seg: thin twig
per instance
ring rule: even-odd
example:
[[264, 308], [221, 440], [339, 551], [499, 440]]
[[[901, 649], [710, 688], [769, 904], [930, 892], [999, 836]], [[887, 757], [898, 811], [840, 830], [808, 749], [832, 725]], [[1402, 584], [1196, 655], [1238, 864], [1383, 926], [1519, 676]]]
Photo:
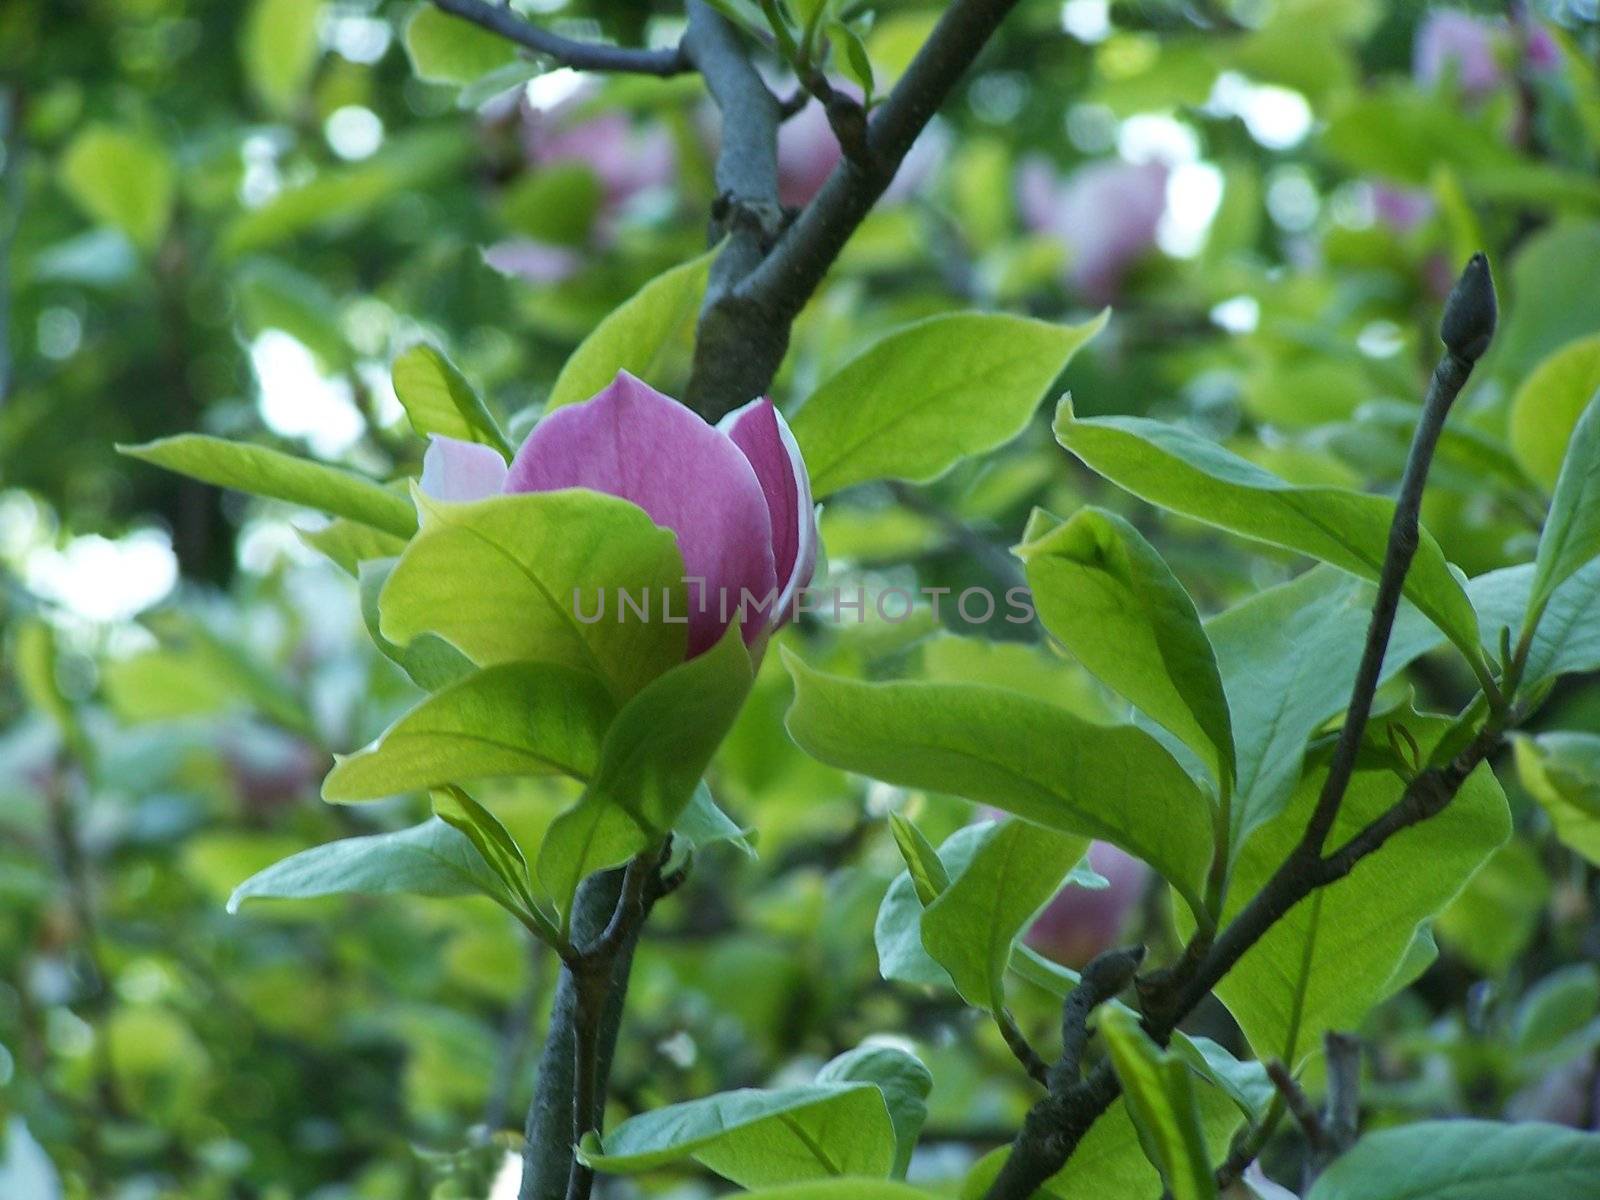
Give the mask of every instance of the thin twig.
[[1266, 1063], [1266, 1073], [1284, 1102], [1287, 1109], [1301, 1129], [1315, 1156], [1324, 1153], [1328, 1145], [1328, 1138], [1320, 1114], [1281, 1060], [1273, 1059]]
[[[1426, 477], [1451, 407], [1471, 373], [1475, 359], [1448, 344], [1432, 377], [1403, 474], [1366, 639], [1345, 720], [1304, 841], [1307, 850], [1320, 854], [1332, 829], [1351, 778], [1378, 685], [1404, 584], [1420, 541], [1420, 510]], [[1492, 288], [1486, 258], [1475, 254], [1453, 294], [1452, 301], [1466, 288]]]
[[1115, 1075], [1097, 1072], [1087, 1081], [1080, 1077], [1081, 1057], [1088, 1039], [1088, 1022], [1093, 1010], [1129, 985], [1144, 955], [1143, 947], [1105, 952], [1092, 960], [1063, 1005], [1062, 1054], [1046, 1075], [1047, 1094], [1031, 1108], [989, 1195], [1029, 1197], [1076, 1145], [1063, 1140], [1080, 1124], [1085, 1128], [1116, 1095]]
[[1329, 1031], [1324, 1038], [1327, 1085], [1327, 1094], [1323, 1126], [1327, 1137], [1323, 1153], [1313, 1156], [1308, 1165], [1306, 1182], [1310, 1184], [1333, 1159], [1347, 1150], [1355, 1143], [1359, 1130], [1361, 1072], [1361, 1041], [1353, 1035]]
[[993, 1016], [1000, 1033], [1008, 1048], [1027, 1074], [1042, 1087], [1048, 1087], [1049, 1066], [1037, 1052], [1017, 1025], [1009, 1012], [1002, 1008], [996, 1011]]
[[492, 4], [482, 0], [432, 0], [437, 9], [479, 26], [562, 65], [577, 69], [616, 73], [629, 73], [668, 77], [694, 69], [680, 46], [660, 49], [629, 47], [581, 41], [555, 34], [523, 18], [508, 6]]

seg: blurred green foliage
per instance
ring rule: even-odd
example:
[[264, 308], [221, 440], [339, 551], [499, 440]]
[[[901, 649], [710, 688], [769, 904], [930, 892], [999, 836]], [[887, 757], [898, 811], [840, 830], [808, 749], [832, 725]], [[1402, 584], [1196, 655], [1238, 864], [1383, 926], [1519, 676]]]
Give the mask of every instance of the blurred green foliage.
[[[516, 441], [545, 404], [584, 398], [612, 367], [563, 366], [575, 345], [644, 283], [704, 252], [715, 122], [695, 78], [590, 80], [537, 71], [493, 40], [441, 36], [432, 9], [376, 0], [12, 0], [0, 10], [0, 624], [0, 1179], [21, 1197], [484, 1197], [519, 1128], [556, 964], [490, 902], [379, 897], [223, 908], [237, 883], [297, 849], [412, 823], [427, 810], [414, 796], [352, 810], [317, 798], [332, 760], [375, 738], [417, 693], [366, 637], [347, 523], [320, 527], [286, 501], [253, 501], [116, 456], [113, 447], [192, 431], [244, 440], [390, 480], [416, 474], [422, 450], [391, 390], [390, 363], [420, 341], [441, 347]], [[1572, 423], [1600, 380], [1600, 32], [1589, 0], [1527, 4], [1529, 25], [1493, 27], [1498, 79], [1480, 89], [1457, 62], [1420, 79], [1412, 66], [1423, 4], [1366, 0], [1023, 3], [930, 133], [914, 185], [872, 215], [800, 322], [774, 398], [802, 398], [889, 329], [962, 308], [998, 309], [1078, 324], [1112, 301], [1111, 323], [1065, 370], [1078, 416], [1159, 416], [1304, 486], [1393, 487], [1432, 360], [1441, 292], [1469, 251], [1487, 249], [1502, 283], [1502, 333], [1447, 431], [1423, 516], [1447, 559], [1473, 576], [1529, 559]], [[660, 913], [639, 958], [612, 1094], [617, 1117], [739, 1086], [799, 1084], [872, 1033], [911, 1038], [933, 1075], [920, 1177], [951, 1180], [1012, 1133], [1032, 1094], [995, 1033], [950, 997], [881, 981], [872, 918], [900, 863], [884, 821], [902, 810], [935, 845], [971, 819], [966, 801], [865, 783], [802, 755], [782, 729], [792, 685], [772, 652], [712, 774], [719, 804], [756, 834], [757, 857], [719, 845]], [[1363, 1026], [1373, 1043], [1367, 1103], [1380, 1124], [1438, 1114], [1541, 1116], [1594, 1127], [1599, 994], [1582, 962], [1600, 954], [1595, 828], [1600, 694], [1588, 676], [1565, 680], [1504, 770], [1516, 831], [1435, 927], [1441, 957]], [[1002, 580], [1033, 505], [1068, 515], [1092, 502], [1139, 523], [1207, 615], [1300, 569], [1293, 551], [1254, 553], [1185, 518], [1157, 519], [1056, 448], [1044, 414], [996, 454], [962, 463], [917, 496], [874, 484], [836, 497], [822, 520], [833, 583], [956, 588]], [[995, 619], [992, 647], [940, 636], [922, 611], [908, 623], [812, 624], [789, 635], [827, 672], [1049, 688], [1089, 720], [1112, 712], [1099, 683]], [[1163, 164], [1158, 224], [1107, 277], [1082, 270], [1121, 238], [1116, 192], [1071, 208], [1078, 171], [1119, 160]], [[535, 17], [626, 42], [670, 40], [683, 24], [676, 4], [540, 3]], [[940, 6], [885, 0], [851, 62], [864, 53], [880, 95], [901, 71]], [[566, 782], [500, 783], [480, 796], [523, 844], [533, 844], [576, 793]], [[1456, 661], [1432, 654], [1390, 688], [1442, 708], [1471, 684]], [[1042, 987], [1012, 997], [1023, 1026], [1049, 1029], [1057, 1001]], [[1159, 901], [1136, 924], [1159, 947], [1175, 936]], [[683, 377], [688, 320], [657, 369]], [[1236, 1029], [1213, 1011], [1206, 1031], [1240, 1050]]]

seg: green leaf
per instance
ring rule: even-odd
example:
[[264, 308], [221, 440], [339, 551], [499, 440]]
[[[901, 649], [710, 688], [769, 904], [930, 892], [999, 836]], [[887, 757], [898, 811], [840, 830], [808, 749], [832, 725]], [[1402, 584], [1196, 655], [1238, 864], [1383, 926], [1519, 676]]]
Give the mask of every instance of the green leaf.
[[1548, 908], [1552, 886], [1539, 853], [1524, 838], [1514, 837], [1496, 851], [1434, 923], [1433, 930], [1453, 954], [1487, 976], [1503, 976], [1528, 947]]
[[1261, 1062], [1237, 1059], [1225, 1048], [1208, 1038], [1186, 1035], [1177, 1030], [1171, 1038], [1171, 1051], [1186, 1062], [1191, 1068], [1232, 1099], [1247, 1120], [1257, 1123], [1268, 1110], [1276, 1096], [1276, 1089]]
[[[1299, 777], [1308, 740], [1316, 730], [1347, 707], [1368, 625], [1375, 587], [1333, 568], [1321, 565], [1287, 583], [1260, 592], [1206, 622], [1206, 631], [1213, 645], [1233, 719], [1238, 765], [1235, 800], [1231, 812], [1231, 842], [1236, 849], [1257, 826], [1280, 811]], [[1387, 680], [1440, 641], [1433, 625], [1409, 605], [1401, 605], [1381, 674]]]
[[695, 789], [690, 800], [678, 817], [673, 828], [675, 849], [681, 844], [690, 851], [697, 851], [718, 843], [729, 843], [748, 856], [755, 857], [756, 851], [748, 836], [750, 831], [742, 828], [717, 805], [709, 787], [702, 781]]
[[548, 944], [554, 946], [558, 944], [555, 926], [540, 910], [533, 896], [527, 863], [519, 845], [496, 817], [459, 787], [449, 787], [434, 794], [433, 805], [435, 815], [467, 837], [487, 865], [495, 872], [517, 904], [519, 914], [528, 917], [526, 924]]
[[472, 662], [446, 641], [432, 634], [420, 634], [402, 647], [390, 641], [381, 634], [379, 603], [382, 591], [398, 559], [392, 557], [358, 564], [358, 586], [362, 618], [369, 635], [379, 650], [425, 691], [438, 691], [470, 674], [474, 669]]
[[568, 404], [587, 400], [608, 385], [619, 371], [625, 370], [649, 384], [661, 385], [661, 368], [672, 352], [687, 344], [705, 293], [711, 263], [718, 250], [714, 250], [669, 270], [649, 282], [596, 326], [565, 363], [546, 402], [546, 413]]
[[897, 846], [904, 860], [918, 900], [925, 907], [933, 902], [950, 884], [950, 879], [936, 851], [914, 824], [899, 813], [891, 813], [889, 819], [891, 830]]
[[1379, 175], [1392, 180], [1426, 186], [1436, 164], [1448, 164], [1469, 178], [1476, 171], [1518, 166], [1519, 159], [1489, 125], [1440, 98], [1419, 96], [1414, 88], [1396, 83], [1377, 89], [1355, 89], [1329, 123], [1320, 143], [1323, 149], [1359, 172]]
[[1076, 352], [1104, 326], [1107, 314], [1073, 327], [1002, 314], [959, 313], [932, 317], [897, 330], [877, 341], [820, 386], [796, 413], [791, 426], [808, 465], [814, 494], [819, 497], [868, 480], [891, 478], [927, 483], [962, 459], [995, 448], [1021, 433], [1046, 392]]
[[501, 220], [513, 231], [540, 242], [573, 247], [584, 247], [592, 233], [595, 219], [606, 201], [604, 184], [590, 165], [580, 161], [545, 163], [506, 190], [499, 206]]
[[1600, 1136], [1537, 1122], [1509, 1124], [1478, 1120], [1423, 1121], [1370, 1134], [1339, 1158], [1319, 1177], [1306, 1200], [1546, 1200], [1590, 1194], [1600, 1173]]
[[[891, 883], [880, 905], [875, 923], [874, 937], [881, 975], [885, 980], [926, 987], [954, 988], [947, 972], [931, 958], [923, 945], [921, 927], [926, 905], [919, 897], [911, 875], [908, 871], [900, 873]], [[947, 879], [958, 877], [967, 867], [993, 828], [986, 823], [963, 826], [945, 839], [937, 851], [942, 871]]]
[[741, 1089], [655, 1110], [627, 1120], [603, 1139], [603, 1151], [591, 1134], [579, 1149], [579, 1157], [596, 1170], [612, 1173], [637, 1173], [690, 1158], [714, 1173], [746, 1188], [834, 1176], [887, 1177], [895, 1162], [896, 1136], [881, 1090], [870, 1084], [814, 1084], [776, 1090]]
[[841, 21], [834, 20], [827, 23], [827, 35], [833, 47], [840, 67], [849, 79], [860, 88], [865, 103], [871, 106], [875, 91], [875, 81], [872, 63], [866, 47], [857, 32]]
[[932, 1089], [933, 1076], [921, 1061], [904, 1050], [888, 1045], [863, 1045], [835, 1057], [818, 1072], [815, 1082], [823, 1084], [865, 1082], [876, 1085], [882, 1093], [895, 1134], [896, 1152], [891, 1174], [896, 1179], [903, 1179], [917, 1140], [928, 1114], [927, 1099]]
[[1515, 763], [1520, 783], [1545, 810], [1560, 841], [1595, 865], [1600, 865], [1600, 734], [1558, 731], [1532, 736], [1518, 735], [1513, 741]]
[[[1126, 1104], [1115, 1104], [1092, 1125], [1063, 1169], [1035, 1192], [1035, 1200], [1151, 1200], [1162, 1193], [1164, 1181], [1145, 1153]], [[1239, 1112], [1231, 1100], [1215, 1087], [1201, 1087], [1196, 1097], [1211, 1161], [1220, 1161], [1226, 1152], [1231, 1133], [1240, 1123]], [[983, 1158], [963, 1182], [960, 1200], [982, 1200], [1010, 1150], [1004, 1147]]]
[[1600, 384], [1574, 427], [1556, 485], [1549, 514], [1539, 544], [1531, 600], [1530, 621], [1541, 608], [1554, 589], [1600, 553]]
[[[1522, 469], [1546, 490], [1557, 486], [1581, 417], [1593, 407], [1592, 401], [1600, 387], [1600, 334], [1571, 341], [1541, 361], [1524, 379], [1512, 403], [1509, 424], [1511, 450]], [[1577, 487], [1583, 480], [1574, 478], [1568, 488]], [[1582, 453], [1593, 454], [1592, 445]]]
[[404, 29], [404, 43], [416, 75], [427, 82], [463, 85], [515, 61], [517, 48], [507, 39], [430, 5], [418, 7]]
[[[1438, 816], [1394, 835], [1382, 849], [1362, 860], [1348, 876], [1313, 893], [1272, 926], [1215, 988], [1260, 1056], [1279, 1056], [1292, 1066], [1330, 1029], [1358, 1026], [1370, 1008], [1410, 981], [1417, 960], [1408, 958], [1422, 926], [1447, 905], [1511, 832], [1507, 800], [1486, 763], [1473, 772], [1450, 805]], [[1223, 923], [1251, 899], [1300, 839], [1327, 772], [1321, 767], [1307, 772], [1284, 811], [1262, 827], [1245, 843], [1237, 858]], [[1360, 759], [1328, 844], [1336, 848], [1397, 801], [1404, 785], [1383, 755]], [[1409, 718], [1405, 722], [1426, 755], [1449, 726], [1444, 718]], [[1376, 718], [1370, 735], [1379, 740], [1384, 718]]]
[[406, 499], [371, 480], [351, 472], [262, 447], [198, 434], [184, 434], [134, 446], [118, 445], [119, 452], [214, 485], [289, 502], [359, 522], [404, 540], [417, 529], [416, 514]]
[[1106, 1008], [1100, 1013], [1099, 1024], [1130, 1111], [1148, 1155], [1161, 1172], [1173, 1200], [1214, 1200], [1217, 1193], [1189, 1067], [1176, 1054], [1160, 1051], [1139, 1026], [1137, 1018], [1121, 1008]]
[[[1600, 669], [1600, 561], [1591, 561], [1554, 590], [1546, 604], [1529, 649], [1521, 691], [1528, 692], [1559, 675]], [[1499, 629], [1508, 629], [1514, 639], [1526, 615], [1534, 574], [1532, 563], [1490, 572], [1472, 579], [1469, 590], [1482, 618], [1486, 646], [1498, 640]]]
[[[903, 1183], [857, 1177], [816, 1180], [769, 1188], [762, 1188], [744, 1193], [748, 1200], [939, 1200], [938, 1194], [911, 1187]], [[729, 0], [709, 0], [721, 8]]]
[[[1262, 542], [1303, 553], [1374, 581], [1380, 576], [1394, 504], [1385, 498], [1330, 487], [1293, 485], [1179, 426], [1134, 417], [1074, 418], [1069, 402], [1063, 402], [1056, 419], [1056, 434], [1061, 443], [1099, 473], [1148, 502]], [[1405, 595], [1445, 633], [1474, 664], [1482, 664], [1476, 614], [1433, 537], [1424, 531], [1406, 582]]]
[[480, 397], [461, 373], [442, 352], [424, 342], [407, 349], [393, 363], [392, 376], [395, 393], [407, 413], [412, 428], [421, 436], [436, 434], [492, 446], [509, 460], [514, 451]]
[[192, 715], [213, 715], [224, 710], [255, 709], [287, 728], [304, 733], [312, 732], [313, 724], [299, 695], [276, 674], [251, 658], [238, 643], [215, 635], [202, 624], [169, 612], [145, 618], [164, 643], [159, 647], [107, 664], [105, 684], [115, 709], [128, 720], [160, 720]]
[[348, 230], [388, 202], [420, 191], [425, 185], [456, 170], [474, 150], [471, 138], [463, 138], [454, 124], [444, 123], [442, 127], [400, 132], [388, 138], [378, 152], [365, 160], [322, 169], [305, 181], [286, 188], [257, 208], [245, 210], [224, 228], [218, 245], [225, 258], [265, 248], [312, 230]]
[[1013, 943], [1039, 909], [1059, 891], [1067, 874], [1087, 851], [1087, 838], [1058, 833], [1014, 818], [992, 826], [965, 870], [926, 908], [921, 921], [921, 939], [928, 954], [948, 972], [959, 993], [970, 1005], [999, 1014], [1005, 1006], [1003, 977], [1012, 955]]
[[586, 794], [561, 814], [549, 825], [537, 855], [536, 872], [540, 885], [560, 914], [563, 933], [570, 929], [573, 897], [584, 879], [599, 871], [622, 865], [648, 847], [648, 836], [623, 808], [603, 802]]
[[295, 530], [301, 542], [324, 555], [353, 577], [359, 578], [363, 564], [373, 560], [394, 559], [404, 550], [406, 540], [367, 525], [341, 518], [337, 518], [319, 530]]
[[422, 700], [368, 747], [340, 759], [323, 784], [323, 799], [338, 803], [370, 800], [479, 779], [557, 774], [587, 779], [600, 761], [602, 740], [617, 711], [604, 685], [590, 673], [551, 663], [514, 662], [483, 669]]
[[570, 900], [582, 879], [597, 870], [618, 865], [660, 839], [677, 824], [698, 791], [701, 778], [740, 709], [752, 683], [751, 664], [737, 625], [733, 625], [713, 648], [657, 678], [624, 705], [605, 733], [597, 764], [583, 797], [553, 823], [540, 850], [537, 875], [560, 909], [570, 920]]
[[252, 89], [270, 111], [277, 114], [290, 114], [301, 99], [319, 55], [318, 23], [322, 0], [254, 0], [244, 21], [240, 50], [246, 77]]
[[1210, 805], [1190, 778], [1150, 734], [1130, 726], [1098, 727], [1052, 705], [1015, 693], [987, 686], [915, 682], [865, 683], [817, 673], [787, 651], [784, 658], [797, 690], [787, 720], [788, 730], [804, 750], [828, 764], [903, 786], [955, 794], [1004, 809], [1047, 828], [1107, 840], [1140, 857], [1167, 878], [1196, 912], [1200, 910], [1199, 889], [1211, 857]]
[[241, 264], [233, 279], [244, 327], [253, 336], [273, 328], [287, 333], [311, 351], [324, 371], [331, 374], [346, 374], [355, 368], [358, 356], [341, 329], [341, 306], [325, 283], [274, 258], [258, 257]]
[[[545, 661], [594, 673], [622, 700], [683, 659], [687, 603], [682, 564], [674, 534], [653, 524], [640, 508], [624, 500], [583, 489], [495, 497], [461, 505], [415, 496], [423, 524], [390, 576], [380, 598], [382, 636], [401, 644], [424, 632], [440, 635], [481, 666], [519, 660]], [[617, 605], [619, 588], [649, 604], [650, 621], [638, 620]]]
[[1180, 739], [1206, 762], [1224, 792], [1231, 792], [1236, 769], [1229, 708], [1213, 650], [1192, 600], [1158, 553], [1127, 521], [1105, 510], [1085, 506], [1057, 528], [1018, 548], [1041, 622], [1094, 675]]
[[431, 897], [450, 897], [482, 893], [509, 907], [515, 904], [501, 880], [465, 835], [437, 817], [400, 831], [341, 840], [305, 850], [267, 868], [238, 885], [228, 902], [228, 910], [236, 913], [246, 900], [267, 898], [306, 898], [345, 893], [377, 895], [406, 893]]
[[[1499, 381], [1508, 393], [1514, 393], [1543, 361], [1570, 342], [1596, 334], [1596, 323], [1587, 301], [1592, 295], [1593, 281], [1600, 269], [1600, 224], [1592, 220], [1557, 221], [1531, 234], [1519, 247], [1509, 268], [1506, 292], [1510, 300], [1484, 367], [1486, 373]], [[1558, 450], [1548, 461], [1547, 487], [1554, 479], [1562, 456]], [[1573, 419], [1588, 393], [1583, 394], [1570, 410]]]
[[1600, 1010], [1600, 968], [1590, 962], [1578, 962], [1556, 969], [1529, 988], [1518, 1006], [1513, 1019], [1512, 1050], [1524, 1059], [1556, 1049], [1564, 1040], [1584, 1030]]
[[92, 220], [118, 229], [139, 247], [149, 252], [158, 245], [168, 226], [176, 192], [176, 178], [168, 153], [159, 143], [132, 131], [96, 123], [78, 134], [63, 153], [59, 163], [60, 184], [72, 199]]
[[588, 787], [589, 797], [624, 808], [647, 833], [659, 836], [671, 829], [690, 800], [718, 747], [736, 719], [754, 679], [751, 662], [737, 624], [731, 625], [715, 646], [655, 679], [624, 705], [606, 732], [598, 763]]
[[19, 622], [14, 628], [12, 649], [15, 674], [23, 696], [33, 709], [48, 716], [70, 741], [82, 743], [82, 734], [76, 709], [61, 690], [58, 675], [59, 653], [54, 629], [42, 619], [31, 617]]

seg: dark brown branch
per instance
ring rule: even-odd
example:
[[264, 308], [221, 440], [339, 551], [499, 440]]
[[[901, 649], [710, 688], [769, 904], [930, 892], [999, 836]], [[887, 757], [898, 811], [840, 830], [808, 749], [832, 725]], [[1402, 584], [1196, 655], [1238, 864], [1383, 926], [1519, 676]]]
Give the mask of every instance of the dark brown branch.
[[1314, 1155], [1324, 1154], [1328, 1146], [1328, 1137], [1320, 1115], [1313, 1104], [1282, 1061], [1274, 1058], [1266, 1064], [1266, 1072], [1289, 1112], [1300, 1127]]
[[1086, 1130], [1117, 1094], [1116, 1078], [1109, 1070], [1097, 1071], [1086, 1080], [1080, 1077], [1080, 1063], [1088, 1036], [1088, 1020], [1094, 1009], [1130, 985], [1144, 953], [1143, 947], [1105, 952], [1091, 961], [1063, 1005], [1062, 1054], [1047, 1076], [1047, 1095], [1031, 1108], [1007, 1158], [988, 1195], [1027, 1198], [1065, 1162], [1081, 1135], [1071, 1131]]
[[885, 191], [912, 144], [1018, 0], [955, 0], [944, 12], [922, 49], [868, 122], [862, 153], [844, 156], [821, 189], [767, 253], [742, 276], [730, 267], [727, 279], [737, 281], [709, 295], [699, 326], [694, 367], [685, 401], [711, 421], [767, 390], [786, 352], [792, 322], [816, 290], [852, 234]]
[[[1328, 779], [1300, 841], [1266, 883], [1210, 945], [1139, 988], [1147, 1033], [1162, 1043], [1276, 922], [1316, 890], [1340, 880], [1400, 831], [1438, 814], [1451, 802], [1472, 772], [1496, 749], [1517, 714], [1486, 679], [1491, 714], [1478, 734], [1450, 761], [1421, 771], [1410, 780], [1398, 801], [1329, 855], [1323, 849], [1349, 784], [1403, 586], [1419, 537], [1417, 513], [1433, 451], [1451, 404], [1475, 362], [1487, 348], [1494, 327], [1496, 306], [1487, 260], [1475, 254], [1446, 305], [1440, 333], [1446, 351], [1431, 384], [1397, 503], [1361, 667]], [[1069, 1087], [1064, 1095], [1052, 1094], [1030, 1111], [1004, 1168], [987, 1193], [987, 1200], [1024, 1200], [1064, 1165], [1087, 1131], [1121, 1091], [1110, 1064], [1103, 1060], [1089, 1076]], [[1507, 664], [1506, 687], [1515, 688], [1517, 664]]]
[[[1476, 361], [1448, 345], [1434, 372], [1404, 470], [1366, 639], [1346, 716], [1317, 804], [1304, 838], [1305, 847], [1313, 854], [1320, 854], [1337, 817], [1367, 725], [1406, 578], [1420, 541], [1420, 510], [1426, 477], [1452, 404], [1466, 382]], [[1481, 254], [1474, 257], [1463, 277], [1463, 284], [1479, 273], [1492, 292], [1486, 261]], [[1450, 321], [1451, 308], [1446, 308], [1446, 323]], [[1477, 353], [1487, 346], [1486, 338]]]
[[1359, 1130], [1361, 1075], [1361, 1042], [1353, 1035], [1330, 1031], [1324, 1038], [1327, 1090], [1323, 1127], [1326, 1134], [1326, 1143], [1322, 1154], [1314, 1156], [1308, 1166], [1307, 1182], [1311, 1181], [1337, 1156], [1347, 1150], [1355, 1143]]
[[580, 41], [552, 33], [525, 19], [507, 5], [490, 3], [485, 0], [431, 0], [438, 9], [490, 31], [516, 44], [563, 65], [577, 69], [615, 73], [631, 73], [668, 77], [694, 69], [680, 46], [662, 49], [627, 47]]

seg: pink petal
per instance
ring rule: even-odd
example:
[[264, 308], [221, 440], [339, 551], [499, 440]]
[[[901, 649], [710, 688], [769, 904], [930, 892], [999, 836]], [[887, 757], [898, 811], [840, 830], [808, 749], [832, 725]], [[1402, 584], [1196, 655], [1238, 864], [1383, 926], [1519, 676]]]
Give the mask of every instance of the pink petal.
[[[591, 400], [562, 408], [541, 420], [518, 451], [506, 480], [505, 491], [513, 493], [583, 487], [621, 497], [641, 507], [655, 523], [675, 532], [688, 579], [705, 581], [689, 587], [688, 652], [691, 657], [712, 646], [728, 623], [721, 615], [723, 598], [730, 618], [737, 610], [744, 590], [761, 600], [776, 592], [771, 525], [762, 488], [749, 461], [731, 441], [692, 412], [624, 371]], [[741, 629], [748, 645], [767, 627], [763, 615], [750, 614]]]
[[486, 498], [500, 492], [507, 476], [507, 466], [500, 454], [493, 447], [433, 434], [424, 456], [420, 485], [424, 493], [436, 499], [455, 502], [464, 502]]
[[780, 625], [795, 593], [810, 582], [817, 556], [817, 527], [808, 474], [802, 455], [784, 418], [768, 398], [759, 398], [727, 415], [718, 426], [748, 458], [762, 487], [773, 530], [773, 558], [780, 591], [779, 603]]

